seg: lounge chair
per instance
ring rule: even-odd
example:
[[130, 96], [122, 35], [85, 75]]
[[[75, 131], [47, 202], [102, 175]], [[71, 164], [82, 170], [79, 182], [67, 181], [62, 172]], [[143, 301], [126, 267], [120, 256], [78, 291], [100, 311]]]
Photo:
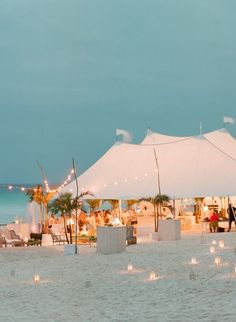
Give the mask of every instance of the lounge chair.
[[13, 247], [20, 246], [24, 246], [25, 244], [24, 240], [20, 238], [20, 236], [16, 234], [14, 230], [10, 230], [7, 229], [1, 232], [3, 233], [1, 235], [4, 237], [6, 241], [6, 245], [9, 245]]
[[55, 244], [63, 244], [67, 243], [67, 240], [65, 234], [61, 234], [57, 229], [51, 228], [50, 231], [52, 238], [53, 242], [53, 246]]
[[3, 237], [0, 231], [0, 248], [2, 248], [4, 244], [5, 248], [7, 245], [6, 240], [4, 236]]

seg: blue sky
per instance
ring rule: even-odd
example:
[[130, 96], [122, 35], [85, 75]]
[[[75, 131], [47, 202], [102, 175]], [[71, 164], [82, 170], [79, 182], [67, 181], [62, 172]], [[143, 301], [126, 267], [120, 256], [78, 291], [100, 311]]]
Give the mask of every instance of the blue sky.
[[[222, 127], [222, 119], [224, 115], [236, 118], [235, 106], [236, 98], [236, 44], [235, 40], [236, 28], [235, 16], [236, 4], [234, 0], [223, 1], [219, 0], [118, 0], [1, 0], [0, 5], [0, 165], [0, 183], [11, 182], [37, 182], [41, 180], [40, 173], [35, 160], [39, 160], [45, 169], [50, 182], [61, 182], [71, 167], [71, 159], [75, 156], [80, 174], [96, 161], [115, 141], [115, 128], [123, 128], [132, 132], [136, 143], [142, 139], [148, 127], [160, 132], [173, 135], [187, 135], [199, 132], [199, 123], [202, 121], [204, 131], [210, 131]], [[236, 127], [229, 127], [231, 134], [236, 135]]]

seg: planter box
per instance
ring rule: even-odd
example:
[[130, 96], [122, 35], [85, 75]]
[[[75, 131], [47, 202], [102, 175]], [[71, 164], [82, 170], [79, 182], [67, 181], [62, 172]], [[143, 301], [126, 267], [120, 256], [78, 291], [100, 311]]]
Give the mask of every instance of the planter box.
[[111, 227], [107, 226], [98, 226], [97, 229], [97, 252], [103, 254], [109, 254], [118, 253], [124, 251], [126, 248], [126, 226]]
[[159, 220], [158, 235], [158, 240], [169, 241], [176, 240], [180, 240], [181, 238], [181, 232], [180, 227], [181, 225], [180, 220]]
[[44, 246], [52, 246], [53, 244], [53, 240], [51, 234], [42, 234], [42, 241], [41, 245]]

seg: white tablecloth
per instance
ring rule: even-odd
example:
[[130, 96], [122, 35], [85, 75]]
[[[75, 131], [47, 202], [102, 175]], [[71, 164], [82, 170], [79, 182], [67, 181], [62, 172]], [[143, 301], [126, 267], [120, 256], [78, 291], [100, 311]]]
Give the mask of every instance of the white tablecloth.
[[111, 227], [107, 226], [98, 226], [97, 229], [97, 252], [100, 253], [105, 254], [109, 254], [118, 253], [124, 251], [126, 248], [126, 226]]
[[159, 220], [158, 236], [158, 240], [168, 241], [175, 240], [180, 240], [181, 238], [181, 232], [180, 228], [181, 224], [180, 220]]

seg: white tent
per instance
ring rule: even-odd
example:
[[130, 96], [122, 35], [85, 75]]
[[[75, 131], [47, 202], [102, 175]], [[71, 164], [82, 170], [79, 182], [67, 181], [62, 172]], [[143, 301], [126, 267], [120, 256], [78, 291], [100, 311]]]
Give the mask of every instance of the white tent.
[[[205, 136], [199, 136], [195, 137], [186, 137], [159, 144], [144, 144], [136, 145], [117, 142], [91, 167], [78, 178], [79, 186], [80, 191], [88, 190], [94, 194], [94, 198], [109, 199], [134, 199], [144, 197], [154, 196], [158, 193], [157, 168], [154, 153], [155, 148], [158, 159], [161, 188], [161, 193], [169, 195], [172, 199], [212, 196], [218, 196], [235, 195], [236, 191], [236, 159], [232, 156], [223, 151], [213, 143], [213, 139]], [[71, 191], [75, 194], [75, 182], [72, 182], [65, 187], [62, 192], [66, 192]], [[222, 139], [222, 145], [227, 144], [228, 140]]]
[[153, 130], [148, 129], [145, 137], [141, 143], [142, 144], [148, 145], [149, 144], [160, 144], [173, 143], [181, 141], [189, 138], [191, 136], [180, 136], [182, 137], [175, 136], [171, 136], [156, 132], [152, 131]]
[[[229, 156], [233, 157], [236, 161], [236, 141], [234, 137], [232, 137], [230, 133], [224, 128], [218, 130], [210, 132], [203, 134], [204, 137], [212, 144], [221, 151], [222, 151]], [[166, 135], [149, 130], [148, 129], [147, 134], [141, 143], [141, 144], [145, 145], [157, 143], [155, 144], [161, 144], [176, 143], [190, 138], [194, 136], [185, 136], [181, 137], [177, 136], [172, 136]]]

